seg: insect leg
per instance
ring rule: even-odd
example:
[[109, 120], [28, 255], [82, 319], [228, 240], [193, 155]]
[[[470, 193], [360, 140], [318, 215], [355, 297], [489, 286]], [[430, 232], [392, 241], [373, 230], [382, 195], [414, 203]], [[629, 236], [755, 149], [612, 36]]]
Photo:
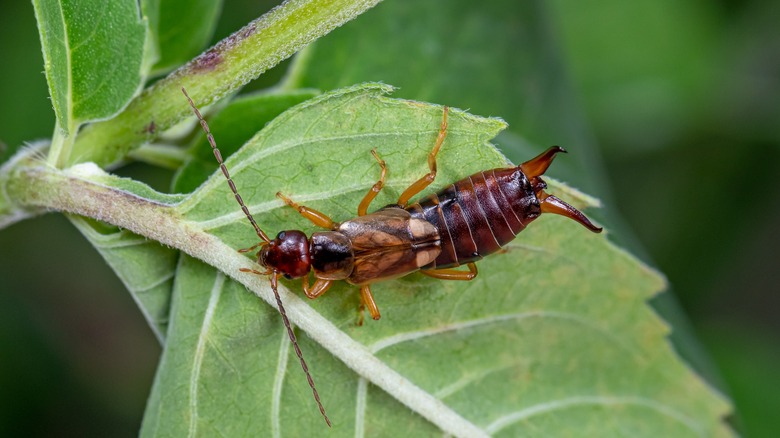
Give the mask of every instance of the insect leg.
[[362, 200], [358, 207], [358, 216], [362, 216], [366, 215], [369, 206], [384, 186], [386, 174], [386, 164], [384, 160], [380, 159], [375, 149], [372, 149], [372, 154], [379, 164], [381, 171], [379, 180], [375, 183]]
[[267, 244], [267, 242], [260, 242], [248, 248], [243, 248], [238, 250], [239, 253], [245, 253], [250, 252], [261, 246], [265, 244]]
[[314, 299], [325, 293], [332, 285], [334, 282], [334, 280], [328, 280], [317, 278], [313, 284], [314, 285], [309, 286], [308, 274], [302, 278], [302, 284], [304, 291], [305, 295], [310, 299]]
[[473, 279], [478, 275], [478, 271], [475, 263], [467, 263], [469, 271], [464, 271], [452, 269], [426, 270], [421, 270], [420, 273], [434, 278], [446, 280], [461, 280], [468, 281]]
[[270, 271], [263, 272], [252, 269], [243, 268], [239, 268], [239, 271], [243, 272], [252, 273], [252, 274], [264, 276], [269, 274], [272, 272]]
[[398, 199], [397, 204], [403, 208], [407, 205], [410, 199], [423, 190], [434, 181], [437, 173], [436, 156], [447, 134], [447, 122], [449, 109], [445, 106], [444, 108], [443, 117], [440, 128], [439, 133], [434, 146], [428, 156], [428, 163], [430, 172], [415, 182], [404, 191]]
[[310, 221], [317, 226], [333, 230], [337, 228], [339, 224], [335, 222], [326, 215], [318, 211], [298, 204], [278, 191], [276, 196], [285, 202], [289, 206], [297, 210], [302, 216]]
[[373, 320], [379, 320], [381, 315], [375, 301], [370, 289], [370, 285], [366, 284], [361, 286], [360, 290], [361, 302], [361, 308], [360, 325], [362, 325], [362, 309], [367, 308]]

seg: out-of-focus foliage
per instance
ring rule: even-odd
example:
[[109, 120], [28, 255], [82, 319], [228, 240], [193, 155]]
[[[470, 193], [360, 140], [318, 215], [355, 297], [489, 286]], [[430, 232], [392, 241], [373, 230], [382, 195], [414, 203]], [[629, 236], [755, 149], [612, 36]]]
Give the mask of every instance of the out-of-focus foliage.
[[689, 1], [660, 0], [625, 3], [615, 0], [592, 2], [556, 0], [550, 8], [558, 29], [570, 73], [581, 96], [582, 105], [602, 149], [619, 208], [668, 280], [716, 362], [737, 407], [737, 422], [747, 436], [774, 436], [779, 427], [775, 413], [780, 411], [779, 345], [776, 338], [780, 332], [777, 257], [780, 231], [780, 123], [780, 3], [771, 0]]
[[[776, 248], [780, 238], [780, 187], [774, 180], [780, 173], [780, 55], [780, 6], [772, 0], [722, 1], [687, 0], [581, 2], [558, 0], [535, 9], [559, 45], [544, 53], [563, 53], [558, 61], [573, 83], [607, 168], [601, 176], [613, 192], [612, 208], [618, 207], [648, 250], [649, 258], [664, 271], [717, 363], [739, 411], [737, 423], [748, 436], [772, 436], [780, 403], [776, 370], [780, 365], [777, 337], [778, 283]], [[65, 220], [49, 217], [16, 225], [0, 235], [0, 351], [11, 352], [1, 364], [0, 434], [10, 425], [41, 433], [67, 429], [82, 435], [137, 432], [157, 358], [156, 340], [115, 275]], [[31, 3], [11, 2], [0, 16], [0, 53], [4, 66], [0, 88], [0, 139], [11, 151], [27, 140], [50, 136], [54, 120], [42, 67], [39, 42]], [[275, 2], [232, 1], [217, 26], [215, 42], [271, 7]], [[418, 65], [413, 58], [387, 65], [387, 82]], [[455, 103], [467, 90], [452, 87], [437, 91], [435, 101]], [[150, 177], [137, 168], [123, 171], [165, 189], [169, 175]], [[440, 49], [458, 52], [457, 37], [469, 29], [451, 28], [452, 43]], [[260, 78], [264, 86], [275, 83], [284, 71], [278, 68]], [[495, 9], [511, 1], [487, 0]], [[481, 16], [475, 15], [470, 24], [479, 27]]]

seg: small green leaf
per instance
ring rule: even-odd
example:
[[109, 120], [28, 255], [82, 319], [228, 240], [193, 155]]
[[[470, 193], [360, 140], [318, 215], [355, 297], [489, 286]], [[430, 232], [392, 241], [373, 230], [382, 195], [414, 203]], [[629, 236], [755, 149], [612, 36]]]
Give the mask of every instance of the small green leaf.
[[157, 40], [157, 31], [160, 19], [160, 0], [140, 0], [139, 3], [141, 13], [147, 23], [147, 29], [143, 59], [142, 63], [145, 71], [151, 71], [152, 67], [160, 58], [160, 52]]
[[143, 78], [141, 67], [145, 34], [145, 22], [140, 18], [137, 1], [131, 0], [102, 1], [98, 0], [34, 0], [44, 58], [44, 67], [54, 108], [60, 125], [67, 135], [72, 135], [79, 125], [85, 122], [108, 118], [120, 111], [140, 88]]
[[[632, 436], [728, 436], [729, 430], [719, 421], [729, 406], [679, 360], [667, 341], [668, 329], [645, 302], [665, 286], [661, 277], [600, 235], [593, 235], [567, 219], [545, 214], [507, 247], [507, 251], [479, 262], [480, 276], [472, 282], [440, 281], [414, 274], [372, 287], [384, 318], [356, 328], [357, 289], [341, 283], [310, 305], [329, 320], [298, 335], [337, 436], [413, 436], [447, 434], [462, 436], [482, 431], [496, 436], [559, 435], [609, 436], [631, 431]], [[326, 428], [311, 398], [311, 392], [285, 336], [278, 313], [203, 264], [184, 257], [178, 269], [169, 334], [142, 428], [142, 435], [239, 435], [263, 431], [269, 435], [316, 436]], [[226, 162], [251, 212], [269, 234], [286, 229], [316, 230], [300, 215], [274, 198], [277, 190], [340, 221], [354, 216], [357, 203], [378, 177], [379, 169], [369, 152], [373, 147], [388, 164], [388, 182], [373, 208], [392, 202], [404, 188], [427, 171], [426, 160], [441, 121], [442, 107], [384, 97], [391, 87], [366, 84], [317, 97], [280, 115]], [[487, 142], [505, 126], [501, 120], [480, 118], [452, 109], [448, 135], [438, 159], [439, 172], [433, 190], [482, 169], [506, 165], [506, 160]], [[235, 248], [251, 246], [257, 239], [219, 171], [176, 209], [193, 229], [204, 229]], [[583, 208], [593, 203], [589, 198], [554, 182], [548, 190]], [[371, 372], [350, 353], [356, 348], [368, 351], [384, 365]], [[400, 403], [394, 388], [412, 383], [427, 395]], [[321, 335], [334, 330], [359, 346], [333, 343]], [[455, 411], [465, 423], [436, 422], [437, 415]], [[300, 291], [300, 282], [285, 282], [283, 287]]]
[[186, 62], [201, 52], [213, 35], [222, 5], [222, 0], [143, 0], [142, 8], [150, 21], [150, 30], [153, 36], [156, 52], [158, 56], [152, 71], [153, 75], [164, 73]]

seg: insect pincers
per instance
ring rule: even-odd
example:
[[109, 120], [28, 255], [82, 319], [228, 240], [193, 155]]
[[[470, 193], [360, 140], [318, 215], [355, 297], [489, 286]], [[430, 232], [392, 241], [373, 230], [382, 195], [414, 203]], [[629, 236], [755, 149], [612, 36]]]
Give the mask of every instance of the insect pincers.
[[[207, 124], [192, 100], [182, 88], [207, 137], [219, 165], [239, 205], [260, 239], [260, 243], [239, 252], [256, 251], [256, 262], [265, 270], [241, 269], [258, 275], [268, 276], [284, 323], [321, 413], [327, 423], [331, 426], [286, 314], [277, 289], [279, 276], [290, 279], [301, 278], [304, 294], [311, 299], [321, 296], [337, 281], [343, 280], [360, 288], [360, 325], [366, 309], [374, 320], [380, 319], [380, 312], [371, 291], [371, 284], [417, 272], [442, 280], [472, 280], [479, 274], [475, 262], [498, 251], [541, 214], [550, 213], [568, 217], [595, 233], [603, 231], [578, 210], [556, 197], [545, 192], [547, 185], [542, 177], [557, 154], [566, 150], [558, 146], [551, 147], [536, 157], [515, 167], [497, 168], [475, 173], [413, 203], [412, 199], [434, 181], [437, 173], [436, 157], [447, 135], [448, 107], [444, 107], [442, 119], [434, 145], [428, 156], [429, 172], [409, 186], [394, 203], [369, 214], [368, 207], [385, 185], [387, 166], [375, 150], [370, 151], [380, 167], [380, 176], [358, 205], [356, 217], [340, 223], [318, 211], [301, 205], [279, 192], [275, 195], [315, 225], [328, 230], [314, 233], [309, 237], [300, 230], [283, 230], [271, 240], [258, 225], [237, 190]], [[469, 270], [452, 269], [465, 264]], [[310, 274], [314, 275], [314, 282], [310, 284]]]

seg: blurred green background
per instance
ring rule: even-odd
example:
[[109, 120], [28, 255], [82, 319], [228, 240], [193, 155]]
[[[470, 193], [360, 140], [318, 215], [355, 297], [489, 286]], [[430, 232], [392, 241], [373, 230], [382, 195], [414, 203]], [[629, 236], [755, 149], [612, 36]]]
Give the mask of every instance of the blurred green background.
[[[574, 93], [575, 112], [583, 114], [587, 131], [599, 149], [611, 209], [618, 211], [648, 253], [639, 254], [666, 274], [697, 336], [719, 370], [722, 388], [732, 396], [738, 412], [732, 423], [747, 437], [777, 436], [780, 407], [780, 253], [780, 185], [776, 182], [780, 169], [780, 2], [769, 0], [641, 0], [632, 2], [555, 0], [534, 6], [549, 36], [569, 83], [561, 83], [562, 92]], [[53, 435], [136, 435], [161, 349], [129, 295], [96, 252], [62, 216], [50, 214], [0, 230], [0, 434]], [[12, 1], [0, 13], [0, 58], [3, 66], [0, 84], [0, 140], [12, 150], [25, 141], [50, 137], [55, 122], [48, 97], [32, 4]], [[217, 41], [268, 9], [274, 2], [229, 0], [214, 36]], [[160, 190], [167, 190], [170, 175], [134, 164], [121, 173], [143, 179]], [[259, 86], [273, 84], [284, 71], [277, 69], [264, 76]], [[415, 64], [395, 64], [386, 81]], [[454, 36], [471, 21], [452, 22]], [[450, 89], [452, 99], [468, 90]], [[479, 5], [469, 12], [478, 20]], [[368, 14], [381, 14], [384, 4]], [[457, 40], [446, 48], [458, 51]], [[501, 0], [485, 1], [500, 8]]]

